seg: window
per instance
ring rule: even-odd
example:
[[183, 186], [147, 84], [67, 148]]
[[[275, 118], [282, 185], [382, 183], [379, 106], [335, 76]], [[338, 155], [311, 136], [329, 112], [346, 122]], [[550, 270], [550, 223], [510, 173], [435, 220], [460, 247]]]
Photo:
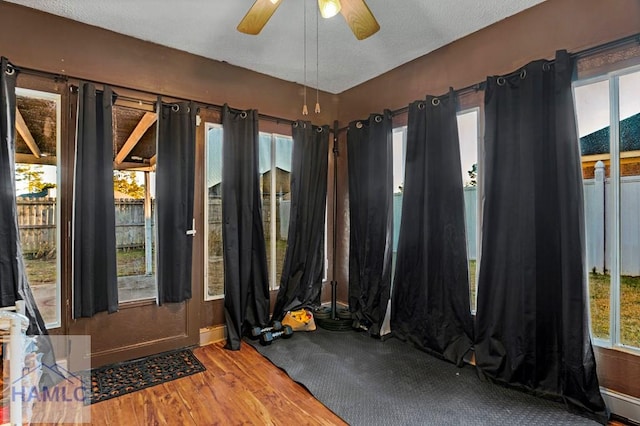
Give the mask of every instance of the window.
[[18, 221], [22, 250], [25, 262], [26, 272], [36, 302], [48, 329], [61, 326], [60, 231], [60, 206], [58, 200], [57, 190], [60, 186], [60, 145], [61, 131], [60, 127], [61, 111], [60, 106], [61, 100], [60, 95], [32, 90], [16, 88], [16, 140], [15, 155], [16, 167], [15, 171]]
[[[466, 229], [469, 265], [470, 299], [471, 310], [475, 313], [476, 301], [476, 260], [478, 256], [478, 234], [477, 230], [479, 226], [477, 198], [478, 168], [479, 116], [479, 109], [475, 108], [460, 112], [457, 117], [461, 158], [462, 179], [464, 186], [465, 212]], [[393, 156], [393, 244], [392, 271], [395, 271], [399, 233], [400, 229], [406, 156], [407, 132], [407, 126], [394, 129], [392, 142]]]
[[118, 298], [120, 303], [157, 298], [157, 289], [155, 270], [155, 164], [156, 144], [155, 129], [156, 113], [133, 108], [115, 105], [113, 109], [114, 147], [114, 170], [113, 174], [115, 214], [118, 287]]
[[212, 300], [224, 298], [224, 273], [222, 227], [222, 156], [223, 130], [220, 124], [206, 123], [205, 132], [206, 137], [205, 146], [205, 198], [205, 243], [205, 300]]
[[478, 173], [479, 108], [459, 112], [457, 116], [460, 150], [462, 178], [464, 189], [465, 219], [469, 268], [470, 298], [470, 305], [472, 313], [476, 311], [477, 263], [479, 251], [478, 231], [479, 227], [477, 195]]
[[[293, 143], [292, 137], [259, 132], [259, 182], [261, 195], [263, 227], [265, 240], [270, 289], [275, 291], [279, 287], [287, 246], [291, 202], [290, 181]], [[224, 298], [224, 274], [222, 228], [222, 193], [221, 189], [222, 175], [222, 142], [223, 127], [217, 124], [207, 123], [205, 148], [206, 168], [205, 175], [206, 183], [205, 188], [206, 192], [205, 197], [208, 203], [205, 209], [205, 221], [207, 229], [205, 240], [206, 261], [205, 265], [205, 300]], [[325, 237], [325, 263], [324, 278], [326, 281], [327, 265], [327, 243]]]
[[610, 73], [604, 76], [575, 83], [574, 90], [579, 141], [582, 158], [582, 170], [585, 199], [585, 230], [592, 333], [597, 344], [639, 350], [640, 346], [640, 316], [638, 312], [640, 304], [640, 246], [640, 127], [640, 68], [636, 67]]
[[259, 137], [259, 163], [260, 185], [262, 204], [262, 215], [270, 283], [270, 289], [274, 290], [279, 288], [287, 245], [290, 206], [291, 204], [290, 181], [293, 141], [291, 137], [274, 134], [261, 133]]
[[392, 144], [393, 168], [393, 234], [392, 239], [393, 243], [392, 250], [392, 280], [395, 275], [395, 270], [400, 229], [402, 208], [404, 181], [404, 176], [406, 157], [407, 127], [403, 126], [395, 129], [393, 129]]

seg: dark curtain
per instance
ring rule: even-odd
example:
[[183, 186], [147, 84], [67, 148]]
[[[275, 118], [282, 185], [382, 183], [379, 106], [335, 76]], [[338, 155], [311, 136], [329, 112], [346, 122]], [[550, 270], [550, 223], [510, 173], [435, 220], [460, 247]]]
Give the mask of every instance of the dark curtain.
[[269, 288], [266, 256], [265, 239], [263, 231], [259, 179], [258, 148], [258, 114], [257, 110], [241, 111], [234, 110], [225, 105], [222, 110], [223, 140], [223, 161], [222, 196], [224, 264], [225, 298], [224, 304], [227, 329], [226, 349], [239, 350], [242, 337], [252, 326], [266, 326], [269, 318]]
[[15, 170], [15, 147], [16, 139], [15, 135], [16, 99], [15, 92], [17, 71], [3, 56], [0, 60], [0, 303], [1, 307], [15, 306], [16, 300], [23, 300], [25, 304], [25, 313], [30, 322], [26, 334], [37, 337], [37, 352], [42, 354], [42, 362], [52, 368], [43, 370], [43, 375], [40, 381], [40, 385], [51, 386], [59, 381], [55, 357], [45, 324], [37, 306], [29, 284], [21, 248], [16, 201]]
[[464, 210], [464, 202], [456, 112], [457, 97], [451, 90], [449, 95], [439, 98], [427, 97], [426, 101], [413, 102], [409, 107], [406, 159], [401, 228], [399, 237], [391, 311], [391, 328], [394, 336], [410, 341], [421, 348], [459, 365], [472, 345], [473, 324], [471, 315]]
[[386, 110], [384, 114], [372, 114], [369, 119], [351, 122], [347, 131], [349, 191], [350, 229], [349, 290], [349, 308], [354, 319], [354, 327], [368, 330], [370, 335], [378, 336], [384, 319], [390, 294], [392, 249], [392, 194], [393, 178], [392, 155], [392, 121], [390, 112]]
[[157, 220], [157, 241], [158, 246], [157, 259], [158, 303], [179, 303], [191, 298], [192, 247], [194, 231], [193, 212], [194, 197], [196, 108], [193, 103], [163, 104], [159, 102], [158, 122], [156, 184]]
[[106, 311], [112, 313], [118, 310], [114, 193], [113, 184], [113, 140], [112, 113], [113, 93], [110, 87], [106, 86], [99, 92], [92, 83], [79, 84], [78, 101], [74, 190], [73, 247], [73, 286], [74, 318], [91, 317], [99, 312]]
[[482, 252], [478, 287], [475, 352], [477, 367], [488, 378], [545, 395], [563, 399], [570, 407], [590, 414], [600, 421], [606, 421], [606, 409], [600, 393], [588, 326], [588, 307], [584, 255], [584, 219], [581, 171], [571, 86], [573, 66], [570, 56], [565, 51], [559, 51], [554, 62], [538, 61], [528, 64], [519, 72], [509, 76], [488, 78], [485, 96], [486, 120], [484, 174], [484, 203], [482, 235]]
[[280, 284], [273, 314], [274, 319], [282, 319], [287, 311], [304, 306], [319, 306], [324, 264], [324, 234], [326, 206], [329, 136], [329, 126], [317, 127], [308, 122], [298, 121], [292, 125], [293, 144], [291, 182], [291, 203], [288, 242]]

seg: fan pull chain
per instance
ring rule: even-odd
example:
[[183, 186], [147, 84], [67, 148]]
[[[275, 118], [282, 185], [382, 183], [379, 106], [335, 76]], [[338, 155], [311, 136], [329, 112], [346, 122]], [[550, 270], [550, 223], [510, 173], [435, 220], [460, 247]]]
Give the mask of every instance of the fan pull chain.
[[319, 101], [319, 8], [316, 8], [316, 96], [315, 113], [318, 114], [321, 112]]
[[303, 38], [304, 48], [304, 79], [303, 77], [304, 85], [304, 102], [302, 111], [302, 115], [308, 115], [307, 100], [307, 79], [306, 81], [307, 73], [306, 63], [307, 59], [307, 45], [306, 41], [307, 25], [306, 1], [304, 1], [304, 34]]

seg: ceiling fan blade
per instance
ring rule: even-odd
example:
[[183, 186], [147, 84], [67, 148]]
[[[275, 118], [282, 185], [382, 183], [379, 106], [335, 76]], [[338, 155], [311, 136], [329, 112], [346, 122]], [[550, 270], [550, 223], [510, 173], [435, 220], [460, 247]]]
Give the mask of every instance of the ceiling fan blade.
[[363, 0], [341, 0], [341, 13], [355, 36], [359, 40], [363, 40], [377, 32], [380, 28], [380, 26], [371, 12], [369, 8]]
[[254, 35], [259, 34], [262, 29], [271, 17], [282, 1], [280, 0], [274, 4], [271, 0], [256, 0], [245, 16], [237, 26], [237, 30], [243, 33]]

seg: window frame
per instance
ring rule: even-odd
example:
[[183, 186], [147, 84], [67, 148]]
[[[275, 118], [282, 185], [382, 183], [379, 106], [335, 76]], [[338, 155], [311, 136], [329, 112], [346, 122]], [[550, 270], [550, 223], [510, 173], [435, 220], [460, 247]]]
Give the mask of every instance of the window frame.
[[[277, 242], [275, 236], [277, 232], [277, 222], [276, 193], [273, 189], [276, 187], [277, 181], [276, 171], [277, 167], [276, 163], [277, 159], [276, 148], [276, 138], [281, 138], [290, 139], [293, 148], [294, 141], [292, 136], [278, 133], [260, 131], [259, 135], [270, 135], [270, 187], [269, 200], [270, 226], [269, 233], [270, 237], [269, 246], [265, 248], [270, 251], [271, 256], [269, 258], [271, 262], [267, 265], [269, 277], [269, 291], [277, 291], [280, 287], [280, 283], [277, 279]], [[326, 256], [326, 244], [325, 246], [325, 258]]]
[[[208, 290], [209, 282], [209, 227], [209, 207], [208, 203], [209, 199], [207, 183], [207, 175], [208, 171], [207, 166], [207, 160], [209, 152], [209, 131], [215, 128], [224, 131], [222, 124], [210, 122], [205, 122], [204, 133], [205, 131], [204, 156], [204, 171], [203, 176], [204, 180], [203, 185], [203, 202], [202, 206], [203, 210], [204, 226], [203, 234], [204, 268], [204, 275], [203, 286], [204, 296], [203, 300], [206, 301], [220, 300], [225, 298], [224, 283], [224, 276], [222, 277], [223, 283], [223, 290], [222, 294], [210, 295]], [[221, 163], [223, 168], [224, 166], [223, 161]]]
[[[481, 183], [482, 179], [481, 170], [483, 170], [481, 152], [481, 147], [483, 139], [481, 121], [481, 106], [472, 106], [462, 109], [456, 112], [456, 120], [462, 115], [473, 113], [475, 112], [476, 116], [476, 132], [477, 136], [476, 141], [476, 167], [477, 171], [476, 178], [476, 233], [475, 238], [476, 260], [476, 271], [474, 276], [475, 294], [474, 300], [470, 310], [471, 314], [475, 316], [477, 309], [478, 283], [481, 255], [482, 217], [482, 203], [478, 202], [482, 196], [482, 190]], [[467, 264], [469, 261], [469, 242], [467, 239]], [[471, 293], [471, 278], [469, 269], [469, 292]], [[458, 135], [460, 140], [460, 130], [459, 123], [457, 120]], [[460, 153], [462, 156], [462, 148], [459, 141]], [[463, 180], [463, 191], [465, 186]], [[468, 233], [465, 228], [465, 235]], [[471, 301], [471, 294], [470, 295], [470, 303]]]
[[[611, 260], [609, 274], [610, 281], [609, 296], [609, 339], [593, 336], [591, 323], [589, 271], [585, 267], [585, 281], [587, 285], [587, 299], [589, 303], [589, 330], [593, 344], [603, 348], [619, 350], [635, 355], [640, 355], [640, 348], [620, 343], [621, 331], [621, 255], [621, 204], [620, 141], [620, 105], [619, 80], [621, 76], [640, 72], [640, 65], [633, 65], [583, 79], [578, 79], [572, 82], [572, 92], [574, 107], [576, 103], [575, 89], [608, 80], [609, 89], [609, 177], [604, 180], [609, 182], [612, 193], [612, 205], [613, 231], [611, 237]], [[588, 244], [586, 240], [583, 256], [587, 257]], [[587, 230], [585, 229], [584, 234], [588, 238]], [[580, 144], [578, 136], [576, 143]], [[576, 115], [576, 128], [577, 126], [577, 113]]]
[[[62, 178], [63, 173], [62, 166], [62, 95], [58, 93], [20, 87], [16, 87], [15, 90], [16, 97], [20, 96], [51, 101], [55, 103], [56, 107], [56, 180], [56, 210], [55, 214], [56, 226], [56, 288], [55, 292], [56, 308], [56, 320], [53, 322], [46, 322], [45, 326], [47, 330], [52, 330], [61, 328], [63, 324], [62, 317], [62, 261], [63, 251], [62, 242], [62, 213], [61, 198]], [[27, 163], [30, 164], [38, 164], [36, 163]]]

